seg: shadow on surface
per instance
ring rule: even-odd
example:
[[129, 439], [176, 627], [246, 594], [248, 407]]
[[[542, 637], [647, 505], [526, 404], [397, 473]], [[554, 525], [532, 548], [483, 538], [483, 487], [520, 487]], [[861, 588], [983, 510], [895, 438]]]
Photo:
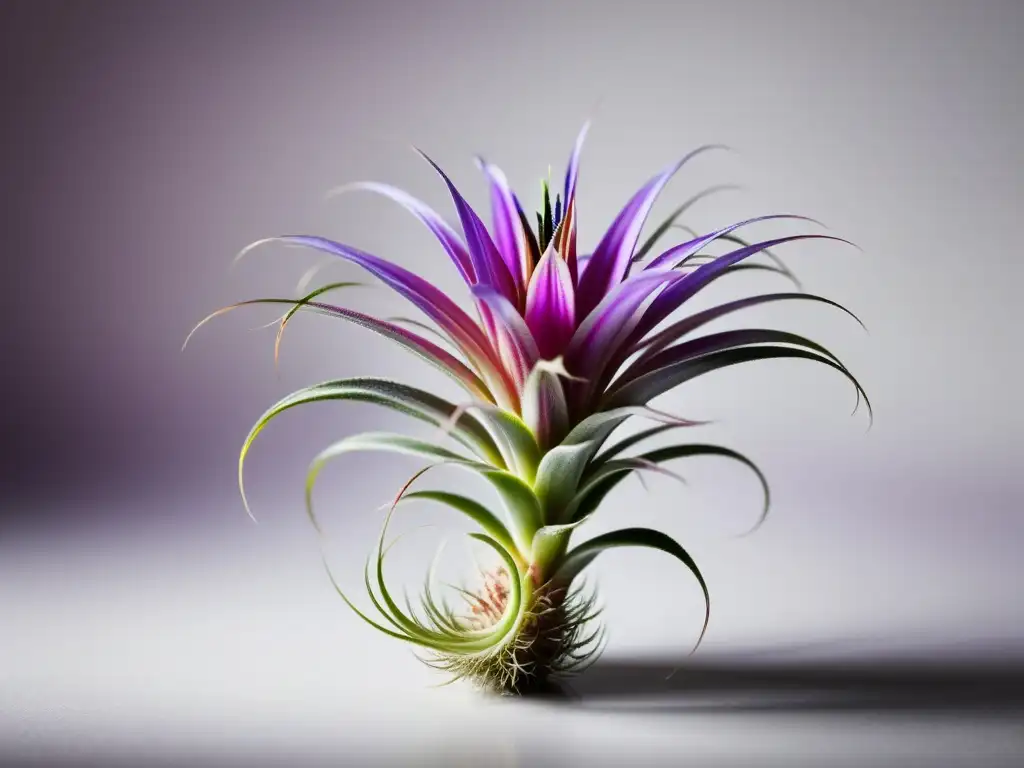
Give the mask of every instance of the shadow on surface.
[[666, 656], [641, 658], [602, 658], [581, 676], [545, 698], [563, 705], [633, 712], [726, 712], [903, 711], [911, 713], [976, 713], [980, 715], [1024, 714], [1024, 658], [971, 660], [853, 659], [834, 661], [804, 660], [765, 661], [747, 658], [736, 659], [700, 660]]

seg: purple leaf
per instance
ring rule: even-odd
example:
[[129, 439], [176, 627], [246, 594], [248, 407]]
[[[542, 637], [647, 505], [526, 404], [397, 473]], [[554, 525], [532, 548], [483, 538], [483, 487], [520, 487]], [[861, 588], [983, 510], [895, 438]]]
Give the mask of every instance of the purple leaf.
[[481, 158], [477, 158], [478, 165], [488, 178], [491, 196], [493, 227], [497, 249], [512, 276], [520, 296], [524, 293], [523, 288], [527, 283], [530, 264], [528, 251], [516, 202], [506, 177], [500, 169], [488, 163]]
[[519, 301], [518, 288], [512, 275], [493, 242], [483, 222], [461, 194], [447, 175], [434, 161], [421, 151], [417, 150], [442, 178], [448, 187], [458, 213], [479, 284], [492, 286], [515, 304]]
[[585, 139], [590, 127], [590, 122], [586, 121], [578, 135], [567, 166], [564, 187], [564, 212], [562, 217], [561, 240], [558, 249], [567, 265], [574, 288], [579, 285], [579, 268], [577, 263], [576, 246], [576, 215], [575, 194], [578, 176], [580, 157]]
[[574, 198], [576, 185], [578, 176], [579, 163], [583, 145], [590, 127], [589, 119], [583, 126], [578, 135], [567, 167], [563, 192], [566, 205], [568, 205], [568, 201]]
[[305, 310], [332, 317], [338, 317], [375, 332], [395, 342], [428, 362], [456, 381], [471, 395], [493, 403], [494, 398], [478, 375], [454, 355], [430, 341], [390, 321], [381, 319], [350, 309], [314, 300], [307, 296], [301, 299], [270, 298], [246, 300], [225, 307], [210, 314], [196, 326], [186, 339], [186, 343], [198, 329], [216, 317], [241, 307], [267, 304], [288, 305], [289, 311], [281, 320], [275, 350], [275, 360], [276, 364], [281, 335], [288, 320], [296, 311]]
[[[741, 187], [731, 184], [723, 184], [709, 187], [695, 194], [681, 204], [664, 220], [635, 252], [632, 261], [642, 260], [653, 248], [656, 242], [672, 227], [689, 229], [674, 223], [697, 203], [713, 194], [723, 191], [741, 189]], [[698, 236], [695, 231], [692, 236]]]
[[561, 442], [568, 430], [569, 416], [565, 395], [560, 378], [563, 372], [560, 365], [554, 365], [549, 361], [541, 361], [533, 369], [527, 378], [522, 397], [523, 418], [535, 436], [542, 452]]
[[421, 336], [390, 322], [339, 306], [317, 302], [307, 302], [305, 305], [331, 316], [341, 317], [393, 340], [400, 345], [408, 349], [457, 381], [471, 394], [484, 399], [488, 402], [493, 401], [483, 381], [459, 359], [442, 348]]
[[688, 161], [701, 153], [717, 148], [725, 148], [720, 145], [707, 145], [696, 149], [651, 179], [637, 192], [620, 212], [594, 251], [585, 274], [581, 276], [577, 296], [577, 319], [585, 318], [608, 292], [626, 276], [643, 226], [660, 192], [677, 171]]
[[575, 299], [572, 279], [567, 265], [553, 247], [549, 247], [540, 261], [530, 281], [526, 299], [525, 321], [536, 340], [540, 356], [545, 359], [553, 359], [563, 352], [575, 329]]
[[472, 285], [476, 280], [476, 274], [469, 254], [460, 237], [444, 219], [426, 204], [402, 190], [387, 184], [372, 182], [356, 182], [339, 188], [334, 192], [339, 193], [351, 190], [363, 190], [378, 193], [403, 206], [424, 223], [438, 239], [460, 272], [467, 284]]
[[697, 268], [662, 292], [648, 310], [634, 331], [630, 343], [636, 343], [686, 301], [727, 268], [766, 249], [782, 243], [808, 239], [821, 239], [838, 241], [850, 244], [846, 239], [825, 235], [795, 235], [759, 242], [717, 257], [712, 261]]
[[698, 252], [707, 245], [739, 228], [758, 222], [775, 219], [794, 219], [819, 223], [815, 220], [803, 216], [787, 214], [777, 214], [757, 217], [736, 223], [678, 245], [669, 249], [648, 263], [645, 269], [671, 268], [677, 267], [684, 261]]
[[472, 289], [475, 297], [484, 303], [498, 321], [497, 326], [512, 345], [512, 350], [516, 357], [516, 366], [520, 386], [525, 382], [525, 378], [539, 358], [538, 348], [535, 340], [525, 321], [508, 299], [499, 292], [489, 286], [476, 286]]
[[616, 286], [584, 320], [574, 334], [565, 355], [567, 368], [575, 375], [588, 379], [596, 378], [621, 345], [627, 339], [641, 319], [647, 306], [657, 298], [657, 291], [666, 285], [684, 278], [680, 274], [667, 270], [659, 272], [643, 272]]
[[283, 236], [272, 240], [311, 247], [340, 257], [365, 269], [410, 301], [435, 322], [473, 363], [480, 367], [492, 388], [515, 397], [514, 389], [482, 330], [451, 298], [423, 278], [395, 264], [353, 247], [317, 236]]

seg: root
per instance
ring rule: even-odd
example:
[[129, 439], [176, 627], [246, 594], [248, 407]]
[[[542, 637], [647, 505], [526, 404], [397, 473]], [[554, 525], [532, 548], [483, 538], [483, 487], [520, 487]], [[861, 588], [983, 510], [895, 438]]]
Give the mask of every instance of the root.
[[[597, 596], [583, 586], [570, 590], [547, 585], [538, 589], [523, 619], [503, 643], [483, 652], [464, 654], [433, 652], [421, 661], [452, 676], [449, 682], [464, 680], [485, 691], [505, 695], [526, 695], [547, 690], [553, 685], [582, 671], [595, 660], [603, 648], [604, 627], [594, 625], [601, 611], [595, 608]], [[503, 609], [502, 599], [505, 593], [500, 579], [508, 576], [500, 569], [486, 579], [481, 594], [470, 597], [472, 615], [464, 620], [468, 627], [478, 628], [496, 620]]]

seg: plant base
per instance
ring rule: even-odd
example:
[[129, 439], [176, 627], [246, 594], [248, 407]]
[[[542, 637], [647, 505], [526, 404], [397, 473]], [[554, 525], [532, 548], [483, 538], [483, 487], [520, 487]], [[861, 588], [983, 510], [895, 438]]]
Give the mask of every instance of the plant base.
[[[501, 695], [518, 696], [549, 695], [558, 690], [559, 682], [584, 670], [600, 653], [604, 629], [591, 627], [599, 612], [595, 608], [595, 597], [579, 588], [571, 590], [547, 584], [536, 589], [521, 621], [505, 642], [485, 652], [470, 654], [436, 654], [423, 662], [454, 675], [452, 681], [465, 680], [485, 691]], [[486, 576], [482, 591], [469, 597], [472, 613], [466, 623], [473, 628], [485, 628], [500, 618], [505, 608], [508, 575], [504, 568]]]

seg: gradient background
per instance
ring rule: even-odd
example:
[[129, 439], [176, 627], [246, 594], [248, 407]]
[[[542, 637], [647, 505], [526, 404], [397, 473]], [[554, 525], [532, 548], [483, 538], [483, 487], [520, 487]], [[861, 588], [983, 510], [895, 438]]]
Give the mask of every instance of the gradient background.
[[[631, 524], [656, 525], [680, 538], [702, 565], [712, 590], [714, 614], [702, 655], [725, 665], [770, 657], [789, 667], [882, 659], [1008, 659], [1024, 652], [1020, 382], [1013, 309], [1023, 269], [1013, 240], [1023, 203], [1024, 5], [1018, 2], [584, 2], [32, 2], [0, 3], [4, 281], [0, 590], [0, 756], [12, 765], [544, 765], [556, 762], [650, 765], [1011, 765], [1024, 747], [1020, 719], [993, 713], [785, 706], [756, 690], [684, 698], [685, 714], [484, 703], [462, 689], [427, 690], [435, 679], [403, 648], [359, 624], [331, 590], [300, 504], [306, 463], [329, 440], [364, 428], [408, 428], [402, 417], [359, 405], [322, 405], [288, 413], [255, 444], [247, 478], [259, 526], [246, 519], [234, 484], [237, 448], [253, 420], [280, 395], [327, 377], [390, 375], [455, 396], [440, 375], [366, 332], [311, 316], [297, 319], [274, 374], [271, 330], [249, 331], [274, 315], [243, 309], [206, 327], [183, 354], [179, 346], [195, 321], [228, 302], [260, 295], [289, 296], [317, 255], [268, 247], [229, 271], [232, 255], [258, 237], [300, 231], [331, 236], [384, 255], [456, 292], [459, 279], [428, 233], [395, 205], [371, 195], [324, 199], [329, 188], [361, 178], [391, 182], [450, 212], [443, 187], [408, 148], [415, 143], [444, 165], [474, 203], [486, 201], [470, 156], [479, 151], [504, 168], [531, 208], [549, 163], [558, 177], [580, 124], [595, 117], [580, 173], [581, 247], [588, 250], [625, 199], [653, 172], [702, 142], [726, 142], [739, 151], [699, 158], [668, 187], [655, 217], [710, 183], [744, 184], [695, 206], [687, 223], [703, 229], [764, 212], [793, 211], [818, 218], [865, 249], [797, 244], [782, 253], [810, 289], [858, 312], [871, 335], [828, 308], [795, 306], [749, 311], [738, 323], [790, 328], [826, 343], [858, 374], [877, 408], [871, 432], [840, 376], [799, 363], [763, 363], [717, 374], [664, 397], [660, 406], [691, 417], [717, 419], [705, 436], [748, 453], [773, 482], [774, 514], [754, 538], [736, 539], [757, 513], [757, 485], [743, 470], [709, 460], [680, 467], [690, 485], [624, 483], [591, 531]], [[696, 635], [699, 591], [668, 558], [625, 551], [606, 555], [596, 568], [607, 606], [611, 659], [679, 658]], [[349, 456], [326, 473], [319, 491], [335, 572], [352, 591], [381, 518], [375, 510], [417, 465], [399, 457]], [[395, 576], [417, 578], [440, 533], [429, 529], [411, 538]], [[745, 277], [719, 283], [699, 303], [782, 284], [782, 280]], [[377, 288], [351, 292], [352, 306], [401, 313], [401, 304]], [[362, 279], [355, 267], [332, 265], [320, 279]], [[452, 524], [424, 509], [420, 523]]]

